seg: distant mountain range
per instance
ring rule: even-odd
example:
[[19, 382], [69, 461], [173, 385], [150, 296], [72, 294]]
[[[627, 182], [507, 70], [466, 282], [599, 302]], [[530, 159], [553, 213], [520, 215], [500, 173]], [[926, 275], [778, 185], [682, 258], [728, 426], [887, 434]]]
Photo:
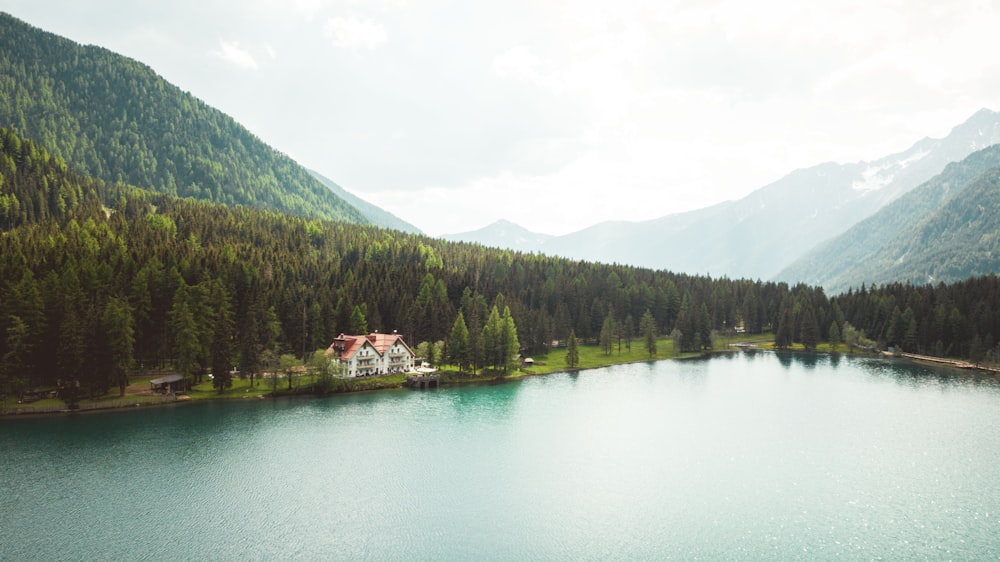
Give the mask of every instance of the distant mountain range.
[[99, 47], [85, 46], [36, 28], [9, 15], [0, 12], [0, 123], [41, 144], [81, 173], [110, 182], [121, 182], [175, 195], [235, 205], [247, 205], [319, 218], [367, 224], [369, 219], [289, 157], [273, 149], [228, 116], [164, 80], [144, 64]]
[[499, 220], [483, 228], [475, 231], [442, 236], [445, 240], [477, 243], [491, 247], [497, 247], [528, 252], [543, 250], [556, 237], [551, 235], [534, 233], [521, 226], [507, 220]]
[[482, 244], [611, 263], [622, 263], [696, 274], [767, 279], [775, 277], [819, 244], [841, 234], [897, 198], [941, 172], [947, 164], [964, 159], [969, 153], [1000, 142], [1000, 113], [983, 108], [943, 139], [924, 139], [903, 152], [872, 161], [848, 164], [826, 163], [793, 172], [739, 200], [721, 203], [707, 208], [640, 222], [605, 222], [574, 233], [547, 238], [506, 223], [465, 234], [446, 236], [450, 240], [476, 241]]
[[778, 280], [824, 286], [828, 291], [839, 292], [866, 284], [905, 281], [917, 284], [957, 281], [984, 274], [1000, 272], [1000, 145], [994, 145], [972, 154], [960, 162], [949, 164], [942, 173], [894, 201], [841, 235], [822, 244], [777, 275]]

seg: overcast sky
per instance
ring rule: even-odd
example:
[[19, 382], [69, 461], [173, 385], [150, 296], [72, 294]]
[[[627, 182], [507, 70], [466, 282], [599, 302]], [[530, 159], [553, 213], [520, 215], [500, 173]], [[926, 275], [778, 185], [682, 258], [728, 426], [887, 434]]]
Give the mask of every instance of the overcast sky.
[[1000, 108], [1000, 0], [917, 2], [899, 0], [757, 1], [501, 0], [496, 2], [395, 0], [174, 0], [166, 3], [129, 0], [0, 0], [0, 8], [34, 25], [84, 43], [97, 44], [142, 61], [175, 84], [235, 118], [268, 143], [357, 194], [434, 235], [472, 230], [504, 217], [539, 233], [562, 234], [605, 220], [644, 220], [741, 197], [795, 169], [823, 162], [870, 160], [903, 150], [923, 137], [941, 137], [982, 107]]

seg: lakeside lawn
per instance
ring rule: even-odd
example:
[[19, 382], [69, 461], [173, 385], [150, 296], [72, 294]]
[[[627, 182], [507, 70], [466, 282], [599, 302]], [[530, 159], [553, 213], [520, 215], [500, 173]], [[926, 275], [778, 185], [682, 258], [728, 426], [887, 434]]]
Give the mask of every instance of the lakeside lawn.
[[[126, 387], [125, 396], [121, 396], [118, 387], [110, 388], [104, 395], [92, 397], [87, 396], [81, 397], [77, 400], [78, 410], [83, 411], [154, 405], [176, 401], [171, 397], [149, 392], [150, 387], [149, 380], [163, 375], [139, 375], [130, 377], [130, 384]], [[21, 405], [9, 398], [3, 407], [6, 413], [51, 413], [65, 411], [70, 407], [67, 402], [59, 398], [46, 398]]]
[[[651, 356], [640, 342], [633, 341], [630, 350], [622, 342], [621, 351], [616, 344], [611, 354], [605, 354], [598, 345], [582, 345], [578, 346], [579, 364], [571, 370], [566, 363], [567, 349], [563, 348], [552, 349], [548, 353], [532, 356], [534, 366], [510, 373], [503, 379], [514, 380], [530, 376], [546, 375], [558, 372], [577, 371], [627, 363], [677, 358], [672, 340], [666, 338], [657, 340], [657, 353]], [[486, 379], [495, 379], [500, 375], [492, 371], [481, 371], [475, 375], [459, 372], [455, 366], [447, 365], [440, 369], [440, 373], [445, 376], [448, 382], [474, 382]]]
[[[475, 374], [461, 372], [454, 365], [443, 365], [438, 369], [443, 384], [478, 384], [499, 381], [508, 381], [560, 372], [577, 371], [627, 363], [698, 357], [703, 353], [676, 353], [671, 338], [657, 339], [657, 354], [650, 356], [642, 341], [633, 341], [630, 350], [623, 341], [620, 350], [616, 343], [611, 354], [605, 354], [598, 345], [579, 345], [579, 364], [572, 370], [566, 364], [567, 349], [563, 348], [552, 349], [548, 353], [533, 356], [534, 365], [526, 369], [519, 369], [504, 376], [492, 371], [480, 371]], [[235, 378], [231, 387], [219, 393], [208, 376], [177, 399], [185, 401], [260, 399], [268, 397], [315, 393], [316, 386], [323, 384], [320, 376], [312, 374], [293, 376], [291, 390], [287, 378], [280, 375], [276, 381], [268, 376], [254, 378], [252, 386], [250, 378]], [[174, 401], [173, 397], [150, 393], [150, 379], [160, 375], [133, 375], [123, 398], [116, 387], [101, 397], [81, 399], [79, 403], [83, 410], [144, 406]], [[356, 379], [326, 378], [330, 393], [342, 393], [405, 388], [406, 374], [397, 374]], [[752, 344], [765, 349], [773, 348], [773, 335], [765, 334], [753, 336], [738, 336], [730, 338], [717, 338], [715, 350], [726, 349], [736, 343]], [[66, 409], [66, 403], [58, 398], [48, 398], [28, 404], [20, 405], [8, 402], [7, 407], [24, 413], [39, 412], [54, 412]], [[829, 351], [829, 344], [821, 344], [819, 351]]]
[[[501, 378], [505, 380], [515, 380], [530, 376], [545, 375], [560, 372], [576, 371], [629, 363], [673, 359], [683, 359], [703, 356], [704, 352], [679, 353], [675, 351], [674, 342], [669, 338], [659, 338], [656, 343], [657, 353], [651, 356], [646, 350], [644, 342], [637, 340], [633, 341], [629, 350], [622, 341], [621, 350], [615, 343], [611, 354], [605, 354], [597, 344], [579, 345], [579, 363], [576, 368], [570, 369], [566, 362], [567, 349], [563, 347], [551, 350], [545, 354], [532, 356], [534, 367], [518, 370], [503, 377], [492, 371], [480, 372], [475, 375], [459, 372], [456, 366], [446, 365], [439, 369], [443, 381], [449, 383], [472, 383]], [[721, 337], [717, 339], [714, 351], [725, 350], [731, 345], [737, 343], [760, 345], [773, 340], [773, 334], [762, 334], [750, 336], [742, 335], [729, 338]]]
[[[846, 344], [842, 343], [838, 345], [836, 351], [831, 344], [825, 342], [818, 344], [814, 352], [819, 353], [852, 353], [855, 351]], [[757, 348], [762, 349], [776, 351], [780, 351], [775, 345], [773, 339], [756, 345]], [[800, 343], [793, 343], [792, 345], [784, 349], [784, 351], [794, 351], [803, 352], [807, 351], [804, 345]]]

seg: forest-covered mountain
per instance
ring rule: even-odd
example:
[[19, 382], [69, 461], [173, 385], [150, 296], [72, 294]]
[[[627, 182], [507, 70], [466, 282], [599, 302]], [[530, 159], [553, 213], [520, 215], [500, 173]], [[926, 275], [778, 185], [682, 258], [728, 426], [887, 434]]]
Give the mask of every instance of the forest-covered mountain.
[[420, 229], [389, 212], [384, 210], [353, 194], [325, 176], [314, 170], [308, 170], [310, 174], [342, 199], [362, 213], [368, 222], [373, 225], [416, 234], [423, 233]]
[[822, 290], [804, 285], [685, 275], [621, 265], [597, 264], [449, 242], [363, 225], [326, 221], [242, 206], [232, 207], [138, 189], [79, 175], [45, 148], [0, 128], [0, 197], [7, 221], [0, 221], [0, 392], [76, 380], [83, 391], [101, 392], [122, 382], [132, 367], [170, 366], [192, 376], [239, 366], [243, 372], [256, 373], [281, 353], [301, 355], [326, 347], [337, 333], [397, 329], [411, 342], [447, 340], [460, 311], [468, 325], [474, 364], [486, 365], [487, 327], [491, 307], [509, 310], [525, 353], [544, 353], [552, 339], [565, 339], [570, 332], [593, 341], [609, 323], [628, 338], [648, 310], [660, 334], [670, 333], [681, 350], [697, 350], [711, 345], [713, 333], [743, 325], [750, 334], [772, 329], [780, 346], [799, 340], [808, 346], [827, 338], [855, 340], [862, 331], [883, 344], [896, 344], [907, 350], [976, 358], [993, 348], [1000, 329], [1000, 279], [993, 275], [948, 286], [889, 285], [828, 298]]
[[[847, 164], [827, 163], [793, 172], [737, 201], [726, 202], [703, 209], [641, 222], [610, 221], [570, 234], [542, 240], [536, 247], [530, 247], [503, 236], [504, 231], [490, 239], [477, 232], [475, 236], [453, 236], [458, 239], [474, 240], [489, 246], [506, 247], [611, 263], [624, 263], [691, 273], [770, 279], [822, 242], [842, 233], [886, 204], [942, 171], [948, 163], [961, 160], [974, 151], [1000, 142], [1000, 113], [983, 109], [955, 128], [944, 139], [924, 139], [905, 151], [875, 161]], [[532, 240], [528, 234], [517, 233], [517, 240]]]
[[859, 223], [843, 234], [823, 244], [778, 275], [779, 280], [795, 280], [823, 286], [829, 291], [838, 292], [863, 284], [908, 281], [917, 284], [951, 282], [989, 273], [1000, 273], [1000, 222], [997, 211], [1000, 207], [1000, 144], [973, 153], [962, 161], [948, 165], [942, 173], [883, 208], [873, 216]]
[[81, 173], [113, 183], [121, 182], [175, 195], [225, 203], [269, 208], [307, 216], [364, 223], [362, 214], [324, 186], [289, 157], [273, 149], [229, 117], [169, 83], [144, 64], [99, 47], [85, 46], [33, 27], [9, 15], [0, 12], [0, 124], [38, 142]]

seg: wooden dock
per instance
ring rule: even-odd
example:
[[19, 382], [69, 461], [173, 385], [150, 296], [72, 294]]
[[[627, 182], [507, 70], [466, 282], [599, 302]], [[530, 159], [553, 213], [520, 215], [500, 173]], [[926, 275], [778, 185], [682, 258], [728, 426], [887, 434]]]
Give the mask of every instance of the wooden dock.
[[941, 364], [960, 369], [974, 370], [988, 372], [996, 373], [1000, 374], [1000, 369], [979, 364], [976, 364], [961, 360], [914, 354], [910, 353], [900, 353], [899, 356], [908, 359], [932, 363]]
[[440, 375], [434, 374], [419, 374], [407, 376], [406, 383], [408, 388], [422, 390], [432, 388], [439, 388], [440, 380]]

